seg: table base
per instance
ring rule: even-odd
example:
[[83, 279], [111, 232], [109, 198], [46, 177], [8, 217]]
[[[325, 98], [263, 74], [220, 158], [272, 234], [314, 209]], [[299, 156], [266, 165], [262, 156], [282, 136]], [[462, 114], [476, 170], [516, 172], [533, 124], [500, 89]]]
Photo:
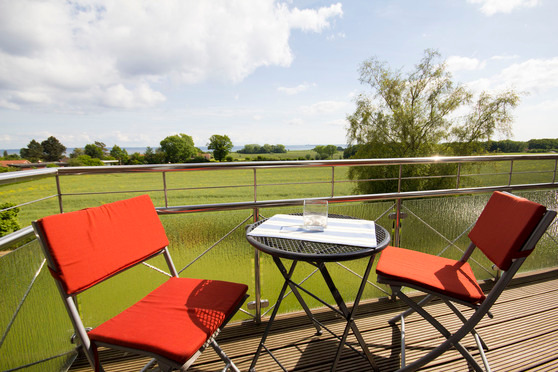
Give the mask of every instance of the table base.
[[[293, 261], [289, 270], [285, 267], [280, 258], [273, 256], [273, 260], [283, 276], [285, 280], [277, 301], [263, 335], [249, 370], [256, 371], [255, 366], [263, 349], [269, 353], [276, 363], [280, 366], [283, 371], [287, 371], [280, 362], [264, 344], [270, 332], [274, 320], [277, 314], [287, 288], [290, 288], [304, 310], [306, 314], [316, 329], [317, 335], [322, 335], [322, 328], [326, 330], [340, 341], [335, 357], [332, 364], [331, 371], [335, 371], [343, 348], [345, 344], [362, 356], [367, 359], [374, 371], [378, 371], [377, 366], [354, 320], [354, 315], [356, 312], [372, 267], [375, 255], [373, 253], [370, 257], [352, 308], [353, 309], [349, 310], [335, 284], [324, 262], [317, 262], [305, 261], [318, 268], [331, 293], [335, 300], [338, 308], [332, 306], [304, 288], [297, 283], [292, 281], [292, 276], [299, 261]], [[317, 300], [343, 317], [347, 323], [342, 336], [340, 337], [326, 327], [315, 318], [300, 293], [299, 289]], [[347, 338], [351, 329], [355, 336], [363, 352], [359, 351], [352, 346], [346, 343]]]

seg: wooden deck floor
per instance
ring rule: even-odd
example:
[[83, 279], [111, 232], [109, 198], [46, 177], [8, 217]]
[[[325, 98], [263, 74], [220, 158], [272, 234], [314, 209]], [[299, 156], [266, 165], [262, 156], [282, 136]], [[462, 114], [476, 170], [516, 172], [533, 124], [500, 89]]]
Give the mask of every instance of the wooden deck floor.
[[[477, 329], [490, 348], [486, 354], [494, 371], [558, 371], [558, 268], [521, 276], [515, 279], [511, 286], [506, 290], [492, 309], [493, 319], [485, 318]], [[315, 331], [303, 313], [293, 313], [278, 317], [266, 345], [273, 349], [274, 353], [289, 371], [328, 371], [338, 343], [326, 332], [321, 336], [315, 336]], [[400, 362], [400, 328], [389, 326], [387, 320], [404, 309], [403, 303], [379, 299], [361, 304], [356, 322], [377, 362], [381, 371], [391, 371], [397, 369]], [[251, 323], [231, 324], [223, 331], [218, 340], [223, 349], [241, 370], [247, 371], [265, 327], [265, 321], [260, 326]], [[414, 314], [406, 322], [407, 345], [407, 360], [413, 360], [441, 342], [439, 334], [427, 323]], [[100, 356], [106, 371], [138, 371], [147, 359], [101, 349]], [[457, 351], [451, 349], [422, 370], [429, 371], [469, 371], [468, 365]], [[338, 371], [359, 371], [370, 370], [369, 364], [355, 352], [348, 349], [343, 353]], [[458, 325], [456, 319], [442, 302], [434, 302], [426, 307], [447, 327], [454, 330]], [[212, 350], [208, 348], [191, 371], [216, 371], [222, 369], [223, 365]], [[343, 324], [328, 309], [317, 309], [316, 313], [318, 318], [332, 330], [342, 330]], [[262, 354], [256, 367], [258, 371], [276, 371], [280, 369], [267, 354]], [[91, 371], [84, 360], [77, 359], [71, 370], [76, 371]], [[475, 344], [470, 336], [463, 341], [464, 346], [472, 348]], [[482, 366], [476, 349], [471, 349], [472, 353]]]

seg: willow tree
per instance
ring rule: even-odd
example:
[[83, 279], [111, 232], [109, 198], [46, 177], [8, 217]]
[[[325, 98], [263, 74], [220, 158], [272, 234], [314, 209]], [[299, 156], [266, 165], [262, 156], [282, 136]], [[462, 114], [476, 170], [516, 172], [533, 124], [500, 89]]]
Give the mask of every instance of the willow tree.
[[[497, 132], [509, 134], [512, 119], [510, 109], [517, 106], [520, 97], [512, 90], [492, 96], [484, 92], [480, 94], [478, 101], [473, 102], [473, 94], [460, 84], [454, 82], [445, 62], [440, 60], [440, 55], [437, 51], [428, 49], [420, 62], [408, 73], [390, 69], [386, 63], [372, 57], [360, 65], [360, 82], [370, 87], [373, 94], [361, 94], [356, 98], [356, 111], [346, 117], [349, 124], [347, 136], [350, 145], [359, 145], [354, 158], [391, 158], [424, 157], [442, 153], [463, 155], [474, 150], [477, 143], [489, 139]], [[408, 166], [403, 168], [403, 176], [411, 178], [401, 185], [403, 190], [411, 190], [448, 187], [453, 179], [439, 176], [452, 173], [451, 165], [434, 165]], [[387, 166], [352, 167], [349, 174], [354, 180], [396, 178], [400, 169]], [[364, 193], [397, 192], [397, 180], [385, 182], [359, 182], [357, 188]], [[456, 115], [456, 110], [473, 104], [472, 112], [463, 118]], [[412, 178], [423, 175], [435, 176], [427, 179]]]

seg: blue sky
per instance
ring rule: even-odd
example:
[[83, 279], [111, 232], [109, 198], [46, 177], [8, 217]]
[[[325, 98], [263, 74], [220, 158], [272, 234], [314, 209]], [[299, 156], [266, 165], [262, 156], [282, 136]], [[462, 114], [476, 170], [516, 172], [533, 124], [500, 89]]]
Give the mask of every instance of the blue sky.
[[235, 144], [346, 144], [346, 116], [354, 111], [356, 95], [369, 90], [358, 82], [358, 67], [365, 60], [374, 56], [405, 72], [418, 62], [427, 48], [437, 49], [447, 62], [455, 80], [477, 93], [512, 88], [525, 93], [520, 106], [514, 111], [513, 139], [558, 138], [558, 0], [383, 0], [319, 1], [226, 0], [200, 1], [189, 0], [128, 1], [82, 0], [62, 1], [0, 0], [0, 149], [24, 148], [32, 138], [41, 141], [53, 135], [68, 147], [79, 147], [98, 141], [123, 147], [156, 146], [168, 135], [183, 133], [192, 136], [197, 146], [204, 146], [212, 134], [227, 134]]

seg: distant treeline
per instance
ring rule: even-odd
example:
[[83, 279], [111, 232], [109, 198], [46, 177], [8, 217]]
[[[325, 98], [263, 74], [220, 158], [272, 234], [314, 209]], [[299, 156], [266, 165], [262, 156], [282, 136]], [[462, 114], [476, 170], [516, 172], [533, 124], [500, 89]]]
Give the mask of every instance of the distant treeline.
[[[540, 153], [552, 151], [558, 151], [558, 138], [554, 139], [532, 139], [528, 141], [514, 141], [510, 140], [492, 141], [488, 141], [476, 143], [470, 154], [479, 152], [498, 153], [520, 153], [524, 152], [535, 153]], [[450, 143], [441, 144], [439, 150], [439, 155], [455, 155], [455, 149], [457, 149], [464, 144], [461, 143], [454, 142]], [[344, 149], [343, 157], [346, 159], [357, 156], [357, 153], [361, 145], [351, 145]]]
[[553, 150], [558, 150], [558, 138], [556, 139], [532, 139], [526, 142], [520, 141], [505, 140], [499, 141], [490, 141], [482, 143], [483, 147], [489, 152], [501, 152], [505, 153], [524, 152], [547, 152]]
[[261, 146], [257, 144], [247, 144], [241, 149], [237, 151], [237, 153], [248, 154], [253, 154], [276, 153], [286, 153], [287, 151], [284, 145], [280, 144], [274, 145], [265, 144]]

